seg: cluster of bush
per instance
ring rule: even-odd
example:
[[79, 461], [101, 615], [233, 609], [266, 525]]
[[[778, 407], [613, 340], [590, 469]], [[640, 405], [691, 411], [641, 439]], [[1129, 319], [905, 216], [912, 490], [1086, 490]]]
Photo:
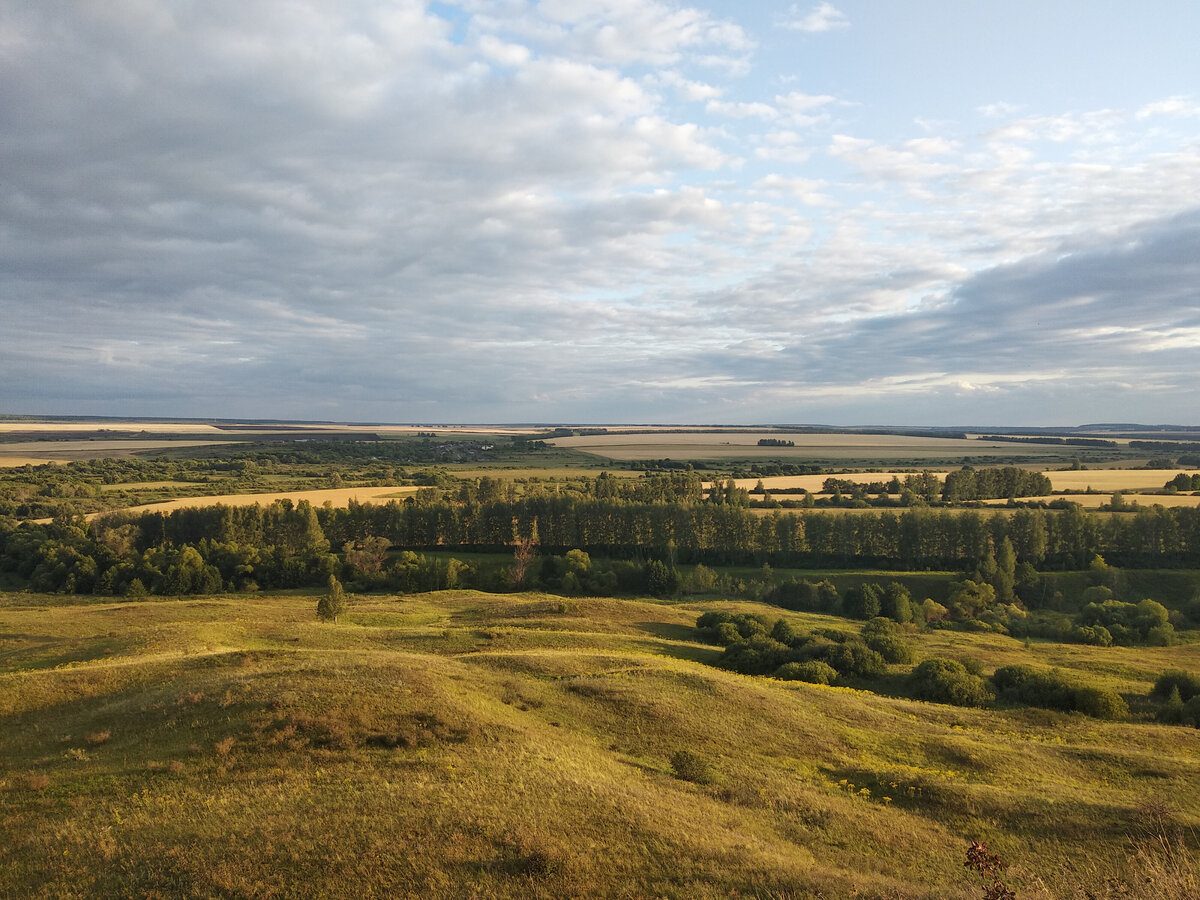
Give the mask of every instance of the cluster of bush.
[[863, 620], [883, 617], [902, 624], [914, 621], [920, 623], [943, 617], [947, 611], [945, 607], [929, 599], [923, 604], [915, 603], [908, 588], [900, 582], [893, 581], [887, 584], [867, 583], [847, 589], [844, 594], [839, 594], [837, 587], [829, 580], [814, 582], [804, 579], [790, 578], [765, 590], [763, 601], [789, 610], [830, 613]]
[[800, 632], [782, 617], [772, 622], [765, 616], [712, 611], [700, 616], [696, 623], [702, 637], [725, 647], [719, 665], [743, 674], [768, 675], [787, 680], [799, 680], [818, 684], [849, 683], [885, 675], [888, 663], [910, 663], [914, 657], [910, 646], [904, 641], [896, 624], [880, 617], [866, 623], [858, 636], [831, 628]]
[[1187, 492], [1200, 491], [1200, 474], [1194, 474], [1180, 473], [1163, 486], [1167, 489], [1171, 489], [1182, 492]]
[[1200, 729], [1200, 677], [1180, 670], [1172, 670], [1163, 673], [1156, 682], [1151, 694], [1162, 702], [1156, 714], [1157, 721], [1169, 724], [1187, 724]]
[[[712, 611], [701, 614], [696, 623], [702, 638], [726, 647], [718, 664], [739, 673], [821, 684], [859, 684], [886, 675], [889, 664], [911, 664], [915, 657], [911, 645], [903, 639], [903, 626], [879, 616], [864, 624], [859, 635], [828, 629], [800, 631], [783, 618], [774, 621], [757, 614]], [[1003, 666], [988, 680], [976, 659], [928, 658], [915, 665], [904, 682], [909, 693], [917, 699], [962, 706], [985, 706], [994, 702], [1080, 713], [1096, 718], [1123, 721], [1130, 713], [1123, 697], [1111, 690], [1073, 684], [1061, 672], [1024, 665]], [[1177, 721], [1191, 721], [1187, 716], [1200, 715], [1200, 681], [1182, 673], [1171, 673], [1173, 680], [1154, 689], [1168, 699], [1164, 707], [1181, 709]]]
[[910, 672], [908, 684], [913, 696], [920, 699], [963, 706], [983, 706], [992, 702], [1064, 711], [1076, 711], [1095, 718], [1121, 721], [1129, 716], [1129, 708], [1123, 698], [1112, 690], [1073, 684], [1060, 671], [1041, 669], [1026, 665], [1012, 665], [998, 668], [990, 679], [983, 676], [978, 661], [970, 658], [959, 660], [932, 658], [923, 661]]

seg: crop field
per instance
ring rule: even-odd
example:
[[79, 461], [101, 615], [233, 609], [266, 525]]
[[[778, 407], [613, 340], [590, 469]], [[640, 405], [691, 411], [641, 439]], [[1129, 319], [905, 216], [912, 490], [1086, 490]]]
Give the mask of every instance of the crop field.
[[1147, 469], [1089, 469], [1085, 470], [1057, 471], [1044, 472], [1050, 479], [1055, 491], [1075, 491], [1084, 492], [1090, 489], [1104, 492], [1150, 490], [1162, 490], [1164, 485], [1180, 473], [1192, 474], [1195, 470], [1172, 469], [1168, 470]]
[[17, 442], [0, 444], [0, 467], [10, 467], [28, 465], [40, 465], [50, 462], [64, 462], [78, 460], [129, 457], [146, 450], [177, 449], [214, 446], [229, 443], [218, 439], [210, 440], [182, 440], [66, 440]]
[[[1171, 508], [1200, 506], [1200, 494], [1143, 494], [1129, 493], [1124, 496], [1124, 502], [1130, 506], [1138, 505], [1146, 507], [1156, 505]], [[1065, 493], [1021, 498], [1021, 502], [1050, 502], [1061, 500], [1076, 503], [1085, 508], [1093, 509], [1110, 504], [1112, 497], [1107, 493]], [[1006, 504], [1008, 499], [981, 500], [983, 504], [993, 505]]]
[[278, 500], [289, 500], [295, 504], [305, 500], [314, 506], [321, 506], [327, 503], [339, 508], [348, 507], [351, 501], [385, 503], [391, 499], [401, 498], [420, 489], [412, 486], [372, 487], [324, 489], [267, 493], [231, 494], [177, 498], [128, 508], [123, 511], [132, 512], [156, 511], [167, 512], [177, 509], [220, 505], [235, 506], [269, 505]]
[[[822, 491], [824, 481], [831, 477], [862, 484], [881, 481], [886, 482], [897, 476], [902, 480], [912, 472], [889, 472], [855, 472], [835, 475], [771, 476], [761, 478], [748, 478], [734, 479], [735, 486], [749, 490], [754, 488], [761, 482], [766, 490], [771, 491], [803, 489], [815, 493]], [[944, 479], [947, 473], [945, 470], [929, 470], [931, 474]], [[706, 482], [705, 487], [712, 487], [712, 482]]]
[[[1194, 644], [1176, 648], [1080, 648], [987, 635], [937, 632], [912, 636], [921, 655], [975, 656], [986, 670], [1016, 662], [1059, 666], [1076, 680], [1125, 692], [1134, 711], [1131, 722], [1109, 722], [1042, 710], [957, 708], [881, 693], [736, 675], [712, 666], [719, 649], [697, 641], [695, 617], [710, 608], [784, 616], [797, 628], [854, 627], [845, 620], [719, 600], [681, 602], [452, 592], [357, 598], [337, 625], [317, 622], [314, 596], [257, 594], [146, 601], [0, 596], [0, 897], [49, 898], [90, 896], [520, 898], [888, 898], [892, 900], [978, 900], [983, 889], [962, 866], [969, 841], [983, 840], [1009, 864], [1003, 876], [1022, 900], [1080, 897], [1180, 900], [1196, 896], [1200, 731], [1148, 721], [1144, 698], [1158, 672], [1194, 660]], [[705, 775], [683, 777], [673, 759], [685, 750]]]
[[[602, 434], [553, 439], [554, 445], [619, 460], [656, 459], [715, 459], [726, 458], [775, 459], [808, 458], [833, 459], [936, 459], [969, 457], [1008, 458], [1064, 457], [1064, 448], [1060, 446], [892, 435], [860, 434], [799, 434], [772, 432], [689, 432], [685, 433]], [[758, 446], [758, 439], [793, 440], [795, 447]]]

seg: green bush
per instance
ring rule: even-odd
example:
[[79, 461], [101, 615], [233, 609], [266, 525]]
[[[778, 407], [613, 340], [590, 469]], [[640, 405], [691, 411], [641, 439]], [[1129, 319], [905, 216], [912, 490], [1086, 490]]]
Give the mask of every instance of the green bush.
[[1112, 690], [1088, 687], [1076, 689], [1074, 696], [1075, 707], [1079, 712], [1092, 717], [1106, 720], [1121, 721], [1127, 719], [1129, 715], [1129, 709], [1122, 697]]
[[1197, 695], [1184, 704], [1182, 717], [1183, 723], [1196, 728], [1200, 728], [1200, 695]]
[[774, 677], [783, 680], [793, 680], [816, 684], [828, 685], [833, 683], [838, 675], [837, 671], [827, 663], [817, 660], [812, 660], [805, 662], [792, 662], [784, 664], [777, 669]]
[[990, 701], [992, 697], [983, 678], [971, 674], [962, 663], [950, 659], [932, 658], [920, 662], [909, 675], [909, 686], [915, 698], [961, 706], [981, 706]]
[[693, 751], [687, 750], [678, 750], [671, 756], [670, 761], [673, 773], [678, 779], [698, 784], [710, 784], [713, 780], [711, 767], [703, 756]]
[[1184, 705], [1177, 687], [1172, 687], [1170, 694], [1156, 712], [1156, 721], [1165, 724], [1182, 724], [1184, 717]]
[[1170, 696], [1173, 691], [1177, 691], [1181, 701], [1185, 703], [1200, 693], [1200, 677], [1181, 670], [1167, 670], [1159, 676], [1151, 692], [1153, 696], [1164, 699]]
[[1018, 704], [1043, 708], [1069, 711], [1076, 708], [1076, 688], [1064, 679], [1058, 671], [1040, 669], [1027, 665], [1012, 665], [997, 669], [993, 677], [993, 683], [999, 700]]
[[897, 635], [872, 635], [866, 639], [867, 646], [879, 654], [887, 663], [900, 664], [907, 664], [914, 661], [915, 655], [910, 645]]

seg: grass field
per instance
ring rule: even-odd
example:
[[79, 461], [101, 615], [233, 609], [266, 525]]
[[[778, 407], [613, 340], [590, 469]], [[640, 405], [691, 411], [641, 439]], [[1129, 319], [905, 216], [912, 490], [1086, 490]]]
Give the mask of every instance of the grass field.
[[[1011, 864], [1006, 876], [1021, 898], [1089, 896], [1181, 899], [1196, 896], [1200, 731], [1139, 721], [1112, 723], [1043, 711], [959, 709], [859, 691], [743, 677], [710, 667], [718, 650], [695, 641], [694, 617], [709, 607], [780, 613], [748, 603], [680, 603], [446, 592], [426, 596], [357, 598], [339, 625], [318, 624], [312, 595], [254, 595], [118, 603], [24, 595], [0, 595], [0, 897], [563, 897], [978, 899], [961, 863], [969, 840], [985, 840]], [[988, 635], [937, 633], [917, 638], [922, 653], [971, 654], [990, 668], [1013, 661], [1061, 666], [1074, 677], [1143, 696], [1160, 670], [1196, 662], [1194, 646], [1144, 649], [1067, 648]], [[712, 770], [709, 784], [675, 778], [670, 757], [681, 749], [695, 752]], [[797, 626], [849, 625], [845, 620], [786, 613]]]

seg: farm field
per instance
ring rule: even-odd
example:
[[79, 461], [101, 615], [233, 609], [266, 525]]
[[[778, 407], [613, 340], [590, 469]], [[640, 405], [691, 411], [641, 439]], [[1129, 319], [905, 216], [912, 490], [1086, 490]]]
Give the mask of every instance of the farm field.
[[[1124, 498], [1125, 503], [1129, 505], [1149, 506], [1158, 505], [1171, 508], [1200, 506], [1200, 496], [1193, 494], [1144, 494], [1128, 493]], [[1110, 504], [1112, 497], [1107, 493], [1063, 493], [1058, 494], [1021, 498], [1021, 502], [1050, 502], [1061, 500], [1076, 503], [1085, 508], [1093, 509]], [[982, 500], [981, 502], [990, 505], [1006, 504], [1008, 499]]]
[[1056, 491], [1076, 491], [1083, 492], [1089, 489], [1106, 492], [1118, 491], [1162, 490], [1165, 484], [1181, 473], [1191, 474], [1197, 470], [1179, 469], [1160, 470], [1154, 469], [1090, 469], [1074, 471], [1050, 471], [1044, 472], [1050, 479]]
[[[600, 434], [553, 439], [552, 444], [618, 460], [657, 459], [715, 459], [724, 458], [777, 459], [802, 458], [841, 459], [936, 459], [970, 457], [1020, 458], [1063, 457], [1065, 449], [1060, 446], [877, 434], [801, 434], [770, 432], [695, 432], [691, 433]], [[791, 439], [795, 447], [758, 446], [758, 439]]]
[[129, 457], [148, 450], [177, 449], [215, 446], [232, 443], [218, 439], [210, 440], [181, 440], [95, 440], [31, 441], [0, 444], [0, 467], [11, 467], [27, 465], [40, 465], [51, 462], [66, 462], [78, 460]]
[[[1108, 495], [1115, 491], [1161, 491], [1166, 483], [1180, 473], [1192, 474], [1193, 470], [1096, 469], [1077, 471], [1044, 471], [1055, 491], [1072, 492], [1071, 500], [1077, 496], [1086, 497], [1089, 489]], [[761, 482], [767, 490], [803, 489], [812, 492], [820, 492], [828, 475], [805, 475], [801, 476], [770, 476], [734, 479], [735, 486], [752, 490]], [[838, 479], [863, 484], [882, 481], [886, 482], [895, 476], [903, 480], [909, 472], [884, 471], [880, 472], [853, 472], [836, 475]], [[1161, 502], [1165, 505], [1194, 505], [1193, 501], [1200, 500], [1187, 494], [1173, 495], [1153, 495], [1154, 502]], [[949, 471], [945, 469], [927, 470], [940, 479], [944, 480]], [[1110, 495], [1096, 499], [1096, 504], [1109, 502]], [[1035, 499], [1062, 499], [1061, 495]]]
[[[765, 476], [761, 478], [743, 478], [733, 479], [736, 486], [749, 490], [754, 489], [761, 480], [765, 489], [770, 491], [803, 489], [813, 493], [821, 492], [824, 482], [831, 477], [862, 484], [881, 481], [886, 482], [897, 476], [902, 480], [912, 472], [888, 472], [853, 472], [832, 476], [827, 474], [794, 476]], [[944, 479], [947, 473], [945, 470], [927, 470], [940, 479]], [[706, 482], [705, 487], [710, 488], [713, 482]]]
[[[0, 594], [0, 895], [36, 898], [75, 896], [467, 897], [890, 898], [897, 900], [977, 900], [983, 890], [962, 867], [969, 841], [984, 840], [1010, 864], [1003, 876], [1022, 900], [1077, 896], [1100, 885], [1104, 897], [1182, 900], [1196, 889], [1199, 812], [1188, 800], [1200, 791], [1200, 731], [1148, 722], [1144, 697], [1159, 671], [1192, 661], [1191, 648], [1077, 648], [989, 635], [936, 632], [912, 636], [920, 655], [973, 655], [988, 670], [1013, 662], [1060, 666], [1073, 678], [1127, 693], [1135, 718], [1123, 723], [1030, 709], [966, 709], [851, 689], [736, 675], [712, 666], [720, 650], [697, 640], [695, 617], [710, 608], [782, 616], [797, 628], [856, 627], [846, 620], [718, 599], [683, 602], [451, 592], [355, 598], [337, 626], [316, 621], [314, 596], [263, 594], [141, 601]], [[706, 765], [709, 778], [681, 779], [671, 757], [684, 749]]]
[[[135, 513], [151, 511], [168, 512], [177, 509], [220, 505], [235, 506], [269, 505], [278, 500], [289, 500], [295, 504], [305, 500], [314, 506], [321, 506], [327, 503], [339, 508], [347, 507], [351, 501], [363, 503], [373, 502], [382, 503], [416, 492], [420, 488], [412, 486], [370, 487], [322, 489], [302, 491], [286, 491], [269, 493], [232, 494], [176, 498], [159, 502], [124, 508], [122, 511]], [[89, 519], [104, 513], [95, 513], [88, 516]]]

